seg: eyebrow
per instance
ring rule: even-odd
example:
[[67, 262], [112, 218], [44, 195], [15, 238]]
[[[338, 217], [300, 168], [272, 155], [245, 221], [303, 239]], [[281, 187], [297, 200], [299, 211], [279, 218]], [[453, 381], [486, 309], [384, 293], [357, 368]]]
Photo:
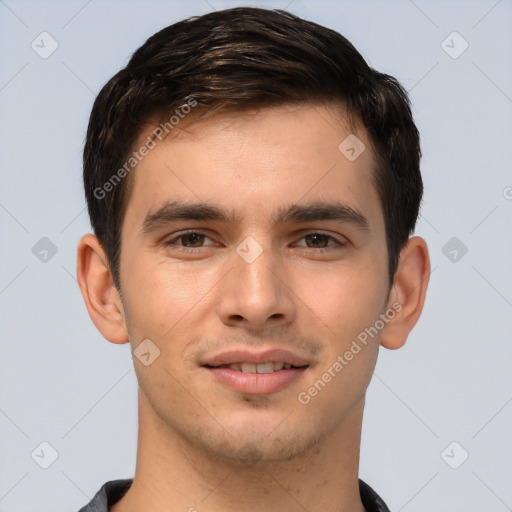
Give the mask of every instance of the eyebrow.
[[[321, 202], [302, 205], [294, 204], [276, 209], [271, 217], [271, 221], [274, 226], [286, 223], [294, 223], [333, 220], [350, 224], [362, 231], [370, 231], [370, 225], [368, 220], [360, 211], [340, 202]], [[236, 222], [236, 216], [233, 211], [229, 211], [220, 206], [201, 202], [193, 203], [184, 203], [177, 201], [166, 201], [155, 213], [148, 212], [142, 224], [141, 233], [149, 233], [156, 230], [164, 225], [181, 220], [203, 221], [208, 220], [218, 221], [227, 224]]]

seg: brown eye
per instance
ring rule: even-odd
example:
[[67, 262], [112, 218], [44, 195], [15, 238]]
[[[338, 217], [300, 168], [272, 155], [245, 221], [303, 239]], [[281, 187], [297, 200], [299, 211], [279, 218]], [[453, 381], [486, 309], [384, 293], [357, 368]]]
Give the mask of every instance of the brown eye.
[[180, 236], [179, 238], [182, 242], [183, 246], [188, 247], [200, 247], [204, 244], [205, 235], [198, 233], [187, 233]]
[[316, 234], [310, 234], [305, 236], [304, 238], [308, 247], [320, 248], [324, 248], [328, 246], [328, 242], [331, 237], [327, 235], [315, 233]]

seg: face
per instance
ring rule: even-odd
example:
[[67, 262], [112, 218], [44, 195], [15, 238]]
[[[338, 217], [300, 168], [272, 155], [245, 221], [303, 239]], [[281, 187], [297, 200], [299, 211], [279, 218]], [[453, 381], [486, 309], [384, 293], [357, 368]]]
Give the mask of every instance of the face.
[[386, 314], [389, 289], [384, 219], [372, 178], [374, 163], [370, 142], [363, 129], [356, 132], [366, 149], [354, 161], [337, 149], [351, 132], [340, 110], [323, 106], [278, 106], [256, 112], [223, 114], [191, 124], [175, 136], [158, 143], [137, 166], [122, 230], [120, 273], [123, 308], [133, 350], [149, 339], [151, 358], [160, 353], [149, 365], [134, 357], [144, 415], [153, 415], [172, 435], [211, 454], [231, 460], [286, 460], [305, 452], [321, 440], [340, 431], [363, 402], [378, 354], [379, 335], [363, 337]]

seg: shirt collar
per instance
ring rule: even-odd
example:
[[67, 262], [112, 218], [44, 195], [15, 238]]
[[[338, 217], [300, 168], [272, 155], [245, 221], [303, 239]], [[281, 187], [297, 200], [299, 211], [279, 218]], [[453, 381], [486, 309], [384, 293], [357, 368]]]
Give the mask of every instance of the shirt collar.
[[[106, 482], [97, 493], [89, 504], [79, 510], [79, 512], [109, 512], [111, 506], [118, 502], [125, 494], [130, 487], [133, 481], [132, 479], [126, 479], [122, 480], [117, 480]], [[390, 512], [386, 504], [374, 490], [367, 484], [363, 481], [359, 479], [359, 488], [362, 502], [366, 512]]]

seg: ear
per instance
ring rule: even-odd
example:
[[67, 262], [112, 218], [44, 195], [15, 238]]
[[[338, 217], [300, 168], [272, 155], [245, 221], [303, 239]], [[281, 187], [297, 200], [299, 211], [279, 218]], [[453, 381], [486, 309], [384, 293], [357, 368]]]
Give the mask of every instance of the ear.
[[385, 326], [381, 332], [381, 345], [389, 349], [397, 349], [404, 345], [410, 332], [417, 322], [423, 309], [430, 273], [430, 261], [426, 241], [419, 237], [411, 237], [401, 252], [398, 267], [395, 275], [387, 306], [388, 311], [392, 309], [397, 313]]
[[87, 308], [92, 321], [105, 338], [112, 343], [127, 343], [129, 339], [124, 310], [120, 296], [114, 285], [112, 275], [109, 269], [108, 262], [106, 255], [97, 237], [88, 233], [79, 240], [77, 255], [77, 279]]

